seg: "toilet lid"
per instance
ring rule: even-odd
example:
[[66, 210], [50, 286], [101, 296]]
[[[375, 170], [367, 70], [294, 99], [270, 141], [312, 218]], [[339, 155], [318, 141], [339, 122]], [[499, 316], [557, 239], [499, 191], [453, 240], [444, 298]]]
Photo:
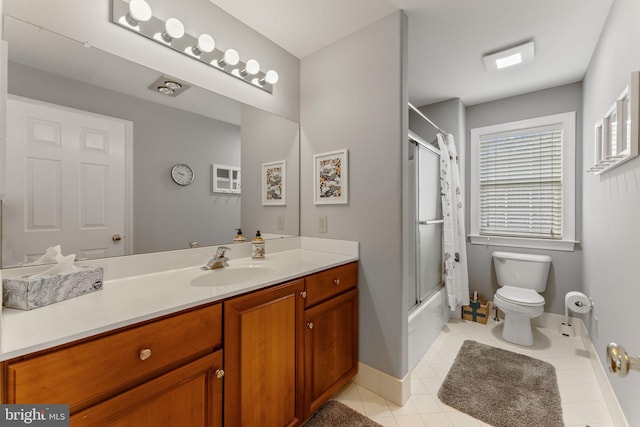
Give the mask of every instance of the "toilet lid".
[[535, 291], [531, 289], [519, 288], [506, 286], [498, 289], [496, 295], [505, 300], [515, 302], [519, 304], [528, 305], [544, 305], [544, 298], [539, 294]]

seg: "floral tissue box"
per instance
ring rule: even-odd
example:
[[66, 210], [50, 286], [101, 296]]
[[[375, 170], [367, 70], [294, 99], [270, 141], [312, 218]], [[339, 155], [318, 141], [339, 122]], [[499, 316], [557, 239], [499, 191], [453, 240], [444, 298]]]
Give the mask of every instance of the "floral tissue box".
[[42, 277], [26, 276], [15, 278], [2, 279], [3, 291], [3, 305], [10, 308], [29, 310], [103, 289], [103, 267], [78, 266], [76, 271], [66, 274], [56, 274]]

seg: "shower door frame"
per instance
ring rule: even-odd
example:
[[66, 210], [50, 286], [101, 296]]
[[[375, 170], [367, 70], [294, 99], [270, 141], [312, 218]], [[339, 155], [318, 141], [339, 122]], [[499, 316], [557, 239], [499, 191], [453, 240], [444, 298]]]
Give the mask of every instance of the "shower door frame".
[[[421, 270], [421, 249], [420, 226], [431, 226], [441, 224], [440, 243], [442, 246], [442, 231], [444, 220], [442, 217], [428, 220], [421, 220], [420, 215], [420, 150], [424, 149], [428, 150], [438, 158], [438, 166], [441, 153], [437, 147], [422, 140], [414, 134], [410, 134], [409, 143], [416, 145], [415, 158], [415, 169], [414, 173], [415, 187], [415, 193], [414, 197], [415, 203], [414, 209], [415, 221], [414, 231], [415, 235], [415, 263], [414, 267], [415, 271], [415, 297], [412, 306], [408, 308], [410, 312], [414, 309], [418, 307], [438, 292], [445, 285], [441, 279], [439, 283], [430, 293], [422, 295], [421, 282], [422, 277]], [[441, 203], [439, 197], [435, 203]], [[439, 183], [440, 178], [438, 173], [437, 178]]]

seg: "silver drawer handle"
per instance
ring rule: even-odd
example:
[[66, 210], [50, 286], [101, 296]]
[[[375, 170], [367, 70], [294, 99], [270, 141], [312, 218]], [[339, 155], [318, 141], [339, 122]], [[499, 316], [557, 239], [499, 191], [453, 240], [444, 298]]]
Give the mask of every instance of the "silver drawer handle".
[[144, 349], [140, 350], [139, 356], [140, 360], [144, 361], [151, 357], [151, 349], [145, 348], [147, 349]]

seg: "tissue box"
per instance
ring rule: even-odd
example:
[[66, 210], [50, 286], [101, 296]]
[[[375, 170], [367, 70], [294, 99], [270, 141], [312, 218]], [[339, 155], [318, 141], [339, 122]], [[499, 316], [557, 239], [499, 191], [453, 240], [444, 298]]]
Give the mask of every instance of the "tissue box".
[[466, 320], [470, 320], [479, 323], [486, 324], [488, 319], [489, 315], [488, 301], [483, 297], [479, 295], [478, 298], [478, 302], [470, 301], [469, 305], [462, 305], [462, 319]]
[[33, 278], [33, 276], [27, 276], [2, 280], [3, 290], [3, 305], [7, 307], [25, 310], [29, 310], [96, 291], [102, 289], [103, 281], [103, 267], [77, 266], [79, 270], [68, 274], [62, 274]]

